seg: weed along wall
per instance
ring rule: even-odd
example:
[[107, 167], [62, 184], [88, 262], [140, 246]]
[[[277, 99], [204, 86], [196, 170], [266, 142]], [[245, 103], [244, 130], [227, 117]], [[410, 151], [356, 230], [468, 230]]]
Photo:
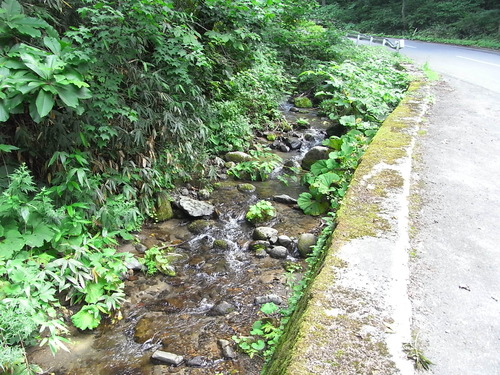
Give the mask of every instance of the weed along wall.
[[413, 81], [405, 98], [385, 121], [362, 158], [337, 215], [337, 225], [323, 260], [310, 284], [306, 289], [287, 325], [286, 329], [271, 360], [263, 371], [264, 375], [347, 374], [366, 374], [371, 373], [392, 374], [399, 373], [406, 374], [413, 373], [413, 366], [403, 351], [403, 344], [411, 341], [410, 324], [410, 306], [406, 291], [408, 276], [407, 266], [409, 245], [407, 217], [413, 145], [428, 105], [427, 101], [429, 86], [422, 81]]

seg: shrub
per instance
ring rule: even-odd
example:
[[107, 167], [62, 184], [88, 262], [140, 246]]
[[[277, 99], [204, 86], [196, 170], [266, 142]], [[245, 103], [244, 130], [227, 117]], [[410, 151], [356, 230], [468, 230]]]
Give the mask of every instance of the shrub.
[[259, 200], [256, 204], [250, 206], [246, 214], [245, 219], [254, 224], [264, 223], [270, 220], [276, 216], [276, 211], [274, 207], [271, 202], [263, 200]]

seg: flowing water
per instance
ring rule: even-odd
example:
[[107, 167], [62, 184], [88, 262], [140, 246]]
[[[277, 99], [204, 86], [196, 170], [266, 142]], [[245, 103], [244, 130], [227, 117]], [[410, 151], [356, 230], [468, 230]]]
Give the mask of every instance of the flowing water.
[[[243, 192], [238, 189], [239, 181], [225, 181], [211, 194], [210, 201], [216, 208], [217, 217], [207, 222], [201, 234], [194, 234], [187, 228], [193, 219], [181, 218], [147, 226], [136, 237], [147, 247], [174, 244], [177, 256], [174, 262], [176, 277], [160, 276], [148, 277], [138, 272], [126, 282], [127, 301], [122, 308], [122, 320], [106, 322], [93, 332], [72, 332], [71, 354], [60, 351], [54, 358], [46, 349], [35, 349], [30, 354], [30, 360], [41, 365], [48, 373], [84, 375], [167, 374], [258, 374], [262, 360], [239, 353], [237, 359], [225, 359], [218, 344], [219, 339], [231, 340], [232, 335], [248, 335], [254, 321], [263, 317], [254, 301], [256, 297], [274, 294], [286, 300], [289, 290], [283, 265], [285, 260], [268, 257], [258, 258], [248, 248], [254, 228], [245, 221], [244, 216], [250, 205], [261, 199], [269, 199], [276, 195], [285, 194], [295, 198], [305, 189], [297, 182], [291, 182], [286, 186], [275, 178], [268, 181], [251, 183], [256, 187], [255, 193]], [[318, 219], [303, 215], [300, 210], [290, 205], [273, 202], [278, 214], [271, 224], [280, 234], [295, 238], [306, 232], [317, 232], [320, 223]], [[307, 118], [312, 126], [303, 132], [308, 134], [300, 150], [289, 152], [276, 152], [285, 160], [300, 159], [306, 150], [318, 142], [325, 130], [325, 122], [320, 120], [314, 111], [300, 114], [289, 112], [284, 108], [287, 119], [292, 123], [299, 117]], [[171, 367], [151, 362], [151, 355], [157, 349], [182, 355], [186, 360], [199, 357], [200, 368], [186, 366]], [[232, 305], [234, 310], [224, 315], [214, 314], [213, 307], [224, 301]], [[122, 244], [121, 250], [137, 254], [133, 243]], [[304, 264], [293, 250], [286, 261]], [[296, 134], [300, 139], [304, 134]]]

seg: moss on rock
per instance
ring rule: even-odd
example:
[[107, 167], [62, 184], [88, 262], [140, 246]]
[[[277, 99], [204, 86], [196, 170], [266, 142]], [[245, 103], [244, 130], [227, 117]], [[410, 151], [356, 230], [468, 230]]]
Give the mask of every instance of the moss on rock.
[[313, 106], [311, 101], [309, 98], [305, 97], [298, 97], [294, 99], [294, 105], [299, 108], [310, 108]]

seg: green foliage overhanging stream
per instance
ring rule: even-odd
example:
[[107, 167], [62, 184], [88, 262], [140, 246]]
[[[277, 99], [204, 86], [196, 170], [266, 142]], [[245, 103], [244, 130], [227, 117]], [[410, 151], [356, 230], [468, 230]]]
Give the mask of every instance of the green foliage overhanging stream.
[[[298, 202], [307, 214], [322, 215], [333, 212], [347, 187], [350, 175], [381, 121], [401, 99], [408, 80], [396, 58], [355, 49], [338, 30], [317, 25], [309, 18], [317, 2], [292, 0], [198, 0], [184, 1], [140, 0], [136, 1], [58, 0], [2, 0], [0, 11], [0, 151], [2, 159], [0, 178], [0, 368], [6, 373], [21, 373], [39, 370], [26, 362], [24, 348], [39, 341], [54, 350], [66, 349], [64, 335], [67, 329], [59, 311], [63, 299], [80, 308], [70, 319], [80, 329], [94, 329], [104, 317], [115, 315], [124, 298], [122, 277], [127, 256], [114, 251], [118, 238], [131, 239], [130, 233], [156, 216], [159, 198], [176, 185], [190, 180], [202, 187], [217, 178], [217, 156], [227, 151], [252, 149], [253, 134], [288, 126], [278, 108], [285, 95], [308, 96], [332, 122], [337, 122], [348, 130], [344, 135], [327, 139], [324, 144], [332, 149], [328, 160], [315, 163], [303, 181], [311, 188]], [[22, 322], [12, 316], [23, 317]]]

